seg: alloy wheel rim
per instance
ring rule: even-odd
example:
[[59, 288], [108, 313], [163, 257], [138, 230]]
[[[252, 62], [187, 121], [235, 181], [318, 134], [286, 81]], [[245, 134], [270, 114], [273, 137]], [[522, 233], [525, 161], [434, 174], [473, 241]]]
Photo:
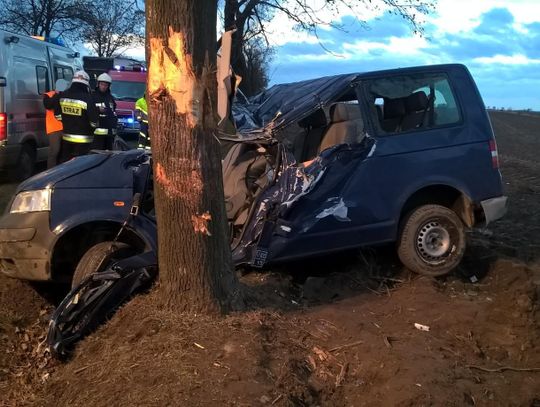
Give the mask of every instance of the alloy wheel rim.
[[424, 261], [430, 264], [438, 264], [444, 261], [449, 256], [451, 247], [452, 247], [450, 234], [448, 230], [436, 220], [431, 220], [427, 222], [418, 230], [416, 242], [416, 248], [418, 253]]

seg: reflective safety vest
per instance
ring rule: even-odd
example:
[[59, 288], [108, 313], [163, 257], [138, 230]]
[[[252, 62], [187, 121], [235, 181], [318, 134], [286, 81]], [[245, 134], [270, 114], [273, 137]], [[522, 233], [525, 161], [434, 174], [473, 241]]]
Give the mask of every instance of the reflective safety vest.
[[141, 131], [140, 133], [139, 131], [138, 149], [150, 150], [151, 148], [151, 143], [150, 138], [146, 132], [145, 131]]
[[93, 136], [83, 135], [78, 135], [68, 134], [64, 133], [62, 136], [63, 140], [66, 141], [76, 143], [92, 143], [93, 141]]
[[[54, 113], [54, 109], [46, 109], [46, 132], [48, 135], [63, 130], [63, 125], [61, 121], [57, 120]], [[49, 91], [44, 94], [49, 98], [53, 98], [57, 93], [54, 91]]]
[[135, 107], [136, 111], [136, 119], [140, 122], [148, 124], [148, 120], [147, 103], [145, 97], [144, 97], [137, 99]]
[[99, 127], [95, 129], [94, 134], [95, 135], [99, 135], [104, 136], [108, 135], [109, 131], [108, 129], [104, 128], [99, 128]]

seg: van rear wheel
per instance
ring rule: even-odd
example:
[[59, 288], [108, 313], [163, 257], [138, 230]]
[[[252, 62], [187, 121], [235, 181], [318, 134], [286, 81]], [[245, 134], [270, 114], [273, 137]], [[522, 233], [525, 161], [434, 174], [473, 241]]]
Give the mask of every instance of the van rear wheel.
[[19, 157], [17, 163], [15, 167], [11, 172], [11, 178], [17, 181], [21, 182], [28, 178], [32, 176], [34, 172], [36, 160], [36, 152], [32, 145], [26, 143], [22, 145]]
[[73, 288], [80, 284], [85, 278], [93, 274], [104, 271], [112, 264], [116, 261], [135, 255], [136, 251], [126, 243], [106, 241], [97, 244], [89, 249], [83, 256], [79, 262], [74, 273], [71, 287]]
[[454, 211], [439, 205], [425, 205], [417, 208], [408, 215], [402, 226], [398, 244], [398, 255], [401, 261], [408, 269], [419, 274], [435, 277], [445, 275], [458, 266], [462, 259], [466, 248], [465, 228], [463, 223]]

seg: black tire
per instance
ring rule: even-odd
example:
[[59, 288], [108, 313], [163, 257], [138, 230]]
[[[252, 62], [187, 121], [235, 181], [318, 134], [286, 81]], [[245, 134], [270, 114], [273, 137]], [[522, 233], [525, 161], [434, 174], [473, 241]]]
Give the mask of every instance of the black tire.
[[71, 287], [73, 288], [90, 275], [96, 273], [103, 271], [115, 261], [129, 257], [136, 254], [136, 252], [130, 245], [120, 242], [105, 241], [97, 244], [89, 249], [82, 257], [77, 266], [73, 275]]
[[11, 172], [11, 178], [16, 181], [21, 182], [30, 177], [34, 174], [36, 159], [36, 153], [35, 149], [32, 145], [25, 143], [27, 144], [23, 144], [15, 168]]
[[413, 210], [404, 220], [398, 242], [398, 255], [402, 263], [410, 270], [416, 273], [433, 277], [442, 276], [450, 272], [459, 265], [463, 257], [466, 247], [465, 227], [462, 221], [451, 209], [438, 205], [424, 205]]

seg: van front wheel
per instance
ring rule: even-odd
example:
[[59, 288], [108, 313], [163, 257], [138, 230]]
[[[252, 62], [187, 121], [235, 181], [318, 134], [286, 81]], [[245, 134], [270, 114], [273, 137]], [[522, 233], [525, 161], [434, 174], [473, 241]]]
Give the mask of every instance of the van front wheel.
[[404, 220], [398, 242], [398, 255], [401, 261], [408, 269], [419, 274], [435, 277], [445, 275], [458, 266], [463, 257], [466, 247], [465, 227], [460, 219], [451, 209], [438, 205], [424, 205], [413, 210]]
[[105, 271], [110, 265], [116, 261], [135, 255], [136, 251], [130, 246], [121, 242], [117, 242], [106, 241], [97, 244], [89, 249], [83, 256], [79, 262], [74, 273], [71, 287], [73, 288], [80, 284], [85, 278], [93, 274]]

